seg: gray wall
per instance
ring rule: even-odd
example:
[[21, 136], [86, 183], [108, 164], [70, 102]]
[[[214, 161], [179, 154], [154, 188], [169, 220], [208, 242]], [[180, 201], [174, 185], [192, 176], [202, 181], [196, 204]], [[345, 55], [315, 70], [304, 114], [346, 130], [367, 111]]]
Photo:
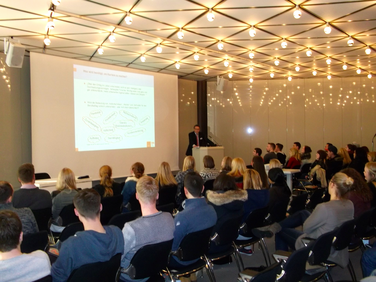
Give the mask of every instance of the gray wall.
[[[15, 68], [9, 68], [5, 63], [5, 55], [0, 52], [0, 69], [6, 69], [0, 75], [0, 130], [1, 134], [0, 141], [0, 154], [1, 158], [0, 171], [0, 180], [10, 181], [16, 190], [19, 186], [17, 175], [17, 170], [20, 164], [27, 162], [31, 162], [31, 117], [30, 94], [30, 66], [29, 57], [24, 58], [23, 66], [21, 69]], [[5, 74], [6, 78], [2, 78]], [[42, 106], [40, 110], [44, 110]], [[9, 83], [10, 88], [7, 87]]]

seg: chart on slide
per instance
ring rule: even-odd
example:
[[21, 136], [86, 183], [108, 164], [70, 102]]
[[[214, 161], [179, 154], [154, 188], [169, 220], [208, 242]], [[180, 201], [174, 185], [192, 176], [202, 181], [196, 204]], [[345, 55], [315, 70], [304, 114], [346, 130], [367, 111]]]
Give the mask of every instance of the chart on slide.
[[109, 150], [155, 147], [154, 97], [154, 76], [109, 70], [78, 65], [73, 65], [74, 87], [75, 140], [75, 151], [82, 151]]

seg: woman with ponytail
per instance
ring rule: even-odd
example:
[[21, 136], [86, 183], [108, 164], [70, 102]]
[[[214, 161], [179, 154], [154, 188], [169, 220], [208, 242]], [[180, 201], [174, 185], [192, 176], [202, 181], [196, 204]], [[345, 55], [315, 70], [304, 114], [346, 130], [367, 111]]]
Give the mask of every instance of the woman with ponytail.
[[121, 184], [113, 181], [112, 176], [112, 170], [110, 166], [106, 165], [105, 165], [100, 168], [99, 172], [100, 178], [100, 184], [97, 185], [92, 188], [97, 191], [100, 194], [101, 198], [108, 197], [117, 196], [121, 194], [122, 189]]

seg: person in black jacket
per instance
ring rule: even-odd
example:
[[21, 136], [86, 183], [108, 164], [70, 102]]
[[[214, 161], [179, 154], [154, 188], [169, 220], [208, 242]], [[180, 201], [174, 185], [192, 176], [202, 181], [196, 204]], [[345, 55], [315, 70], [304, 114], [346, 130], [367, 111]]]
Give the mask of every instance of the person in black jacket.
[[206, 139], [202, 133], [200, 131], [200, 126], [196, 124], [194, 127], [194, 131], [189, 133], [189, 143], [188, 147], [186, 151], [186, 156], [192, 156], [192, 148], [196, 147], [205, 146], [207, 145], [207, 143]]

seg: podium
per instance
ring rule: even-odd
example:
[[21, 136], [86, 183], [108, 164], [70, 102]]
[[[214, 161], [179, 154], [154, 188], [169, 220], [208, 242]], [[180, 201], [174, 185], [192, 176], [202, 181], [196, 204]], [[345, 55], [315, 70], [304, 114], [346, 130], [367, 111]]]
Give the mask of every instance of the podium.
[[201, 172], [204, 168], [203, 159], [205, 155], [209, 155], [213, 158], [215, 163], [215, 166], [219, 171], [221, 166], [221, 162], [224, 156], [224, 147], [222, 146], [217, 146], [215, 147], [198, 147], [192, 148], [192, 156], [194, 157], [196, 166], [196, 171]]

